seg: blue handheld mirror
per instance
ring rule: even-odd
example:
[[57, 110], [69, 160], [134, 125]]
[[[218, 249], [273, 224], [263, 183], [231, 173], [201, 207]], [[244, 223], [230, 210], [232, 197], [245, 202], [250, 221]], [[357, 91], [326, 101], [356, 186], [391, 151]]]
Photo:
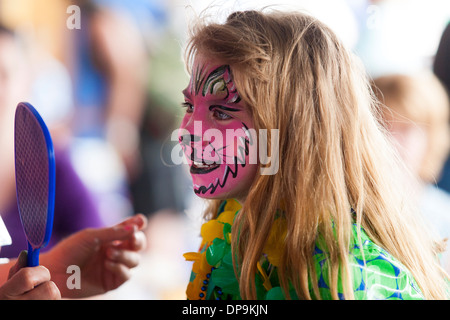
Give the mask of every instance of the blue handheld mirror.
[[15, 170], [17, 202], [22, 224], [28, 243], [28, 266], [39, 266], [39, 251], [48, 244], [52, 233], [55, 194], [55, 160], [52, 140], [47, 126], [35, 108], [30, 103], [22, 102], [17, 105], [15, 116], [14, 137], [15, 149]]

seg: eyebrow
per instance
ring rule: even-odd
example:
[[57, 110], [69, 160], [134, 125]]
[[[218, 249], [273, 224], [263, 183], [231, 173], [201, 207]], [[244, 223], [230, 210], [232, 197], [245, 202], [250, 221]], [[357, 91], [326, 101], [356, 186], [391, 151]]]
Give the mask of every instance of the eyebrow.
[[202, 95], [204, 96], [209, 93], [210, 94], [217, 94], [215, 86], [216, 83], [218, 83], [222, 82], [225, 86], [226, 88], [227, 84], [224, 77], [227, 71], [230, 72], [229, 70], [229, 66], [227, 65], [223, 65], [218, 67], [209, 73], [204, 81], [202, 91]]
[[237, 112], [241, 111], [241, 109], [238, 109], [225, 106], [221, 105], [211, 105], [209, 108], [210, 112], [211, 111], [216, 108], [218, 108], [226, 111]]
[[[209, 94], [214, 95], [218, 93], [215, 84], [222, 82], [225, 88], [224, 90], [227, 94], [225, 99], [228, 99], [225, 104], [237, 104], [241, 101], [241, 97], [237, 91], [235, 86], [231, 79], [227, 82], [227, 81], [224, 77], [227, 72], [231, 73], [229, 65], [222, 65], [213, 70], [209, 74], [205, 72], [207, 68], [203, 65], [201, 68], [197, 66], [189, 84], [182, 92], [187, 99], [192, 99], [192, 95], [199, 95], [200, 93], [204, 97]], [[222, 110], [233, 111], [240, 111], [240, 110], [222, 106]], [[232, 88], [228, 88], [228, 84], [231, 82], [232, 84]], [[216, 106], [221, 107], [220, 104]]]

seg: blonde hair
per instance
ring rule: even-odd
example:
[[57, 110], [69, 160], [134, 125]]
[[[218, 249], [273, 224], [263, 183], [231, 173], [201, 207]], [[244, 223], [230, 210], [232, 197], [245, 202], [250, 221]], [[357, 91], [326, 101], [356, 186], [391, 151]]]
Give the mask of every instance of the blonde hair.
[[[345, 299], [354, 299], [349, 263], [349, 248], [353, 223], [351, 209], [355, 210], [356, 222], [363, 227], [372, 240], [387, 250], [411, 271], [426, 298], [443, 298], [445, 294], [442, 274], [434, 255], [434, 243], [416, 222], [402, 192], [405, 188], [399, 184], [394, 151], [388, 142], [376, 117], [377, 107], [363, 70], [329, 28], [311, 16], [300, 13], [245, 11], [232, 13], [224, 24], [199, 22], [194, 27], [186, 52], [187, 66], [192, 63], [197, 53], [229, 65], [241, 97], [252, 113], [256, 129], [279, 129], [280, 170], [274, 175], [258, 175], [249, 191], [242, 209], [233, 226], [232, 251], [239, 267], [237, 271], [242, 299], [254, 299], [256, 295], [254, 279], [258, 262], [281, 202], [287, 223], [287, 229], [281, 263], [278, 269], [280, 284], [288, 297], [288, 286], [292, 285], [300, 299], [311, 299], [310, 289], [320, 298], [312, 254], [319, 233], [325, 240], [329, 256], [330, 286], [333, 298], [338, 299], [338, 279], [342, 280]], [[213, 200], [204, 217], [214, 218], [220, 201]], [[308, 279], [312, 280], [309, 288]]]
[[420, 179], [427, 183], [434, 183], [439, 177], [450, 148], [450, 138], [449, 115], [450, 111], [449, 98], [445, 89], [436, 76], [431, 73], [422, 73], [414, 75], [405, 75], [399, 74], [387, 75], [374, 79], [373, 84], [375, 93], [381, 102], [385, 104], [387, 108], [382, 111], [388, 127], [390, 121], [410, 121], [412, 125], [419, 125], [425, 129], [427, 134], [427, 148], [418, 172]]

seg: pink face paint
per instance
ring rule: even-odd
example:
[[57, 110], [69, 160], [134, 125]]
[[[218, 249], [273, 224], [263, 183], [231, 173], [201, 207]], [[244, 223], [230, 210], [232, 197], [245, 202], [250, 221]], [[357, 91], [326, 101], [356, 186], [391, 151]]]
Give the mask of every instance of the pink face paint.
[[252, 116], [241, 100], [232, 79], [229, 66], [212, 64], [197, 58], [188, 87], [183, 91], [185, 98], [186, 113], [181, 124], [179, 132], [179, 140], [190, 168], [195, 193], [201, 197], [222, 199], [234, 197], [240, 199], [245, 197], [257, 171], [257, 164], [249, 162], [250, 156], [256, 149]]

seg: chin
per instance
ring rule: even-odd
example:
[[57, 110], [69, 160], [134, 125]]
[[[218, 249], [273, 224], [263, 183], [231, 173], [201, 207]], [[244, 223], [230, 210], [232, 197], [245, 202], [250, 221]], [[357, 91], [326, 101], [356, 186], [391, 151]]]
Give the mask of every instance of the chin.
[[191, 165], [190, 171], [193, 182], [193, 189], [195, 194], [201, 198], [210, 199], [223, 199], [238, 198], [242, 199], [244, 194], [248, 192], [255, 175], [257, 169], [257, 165], [238, 164], [236, 160], [235, 163], [230, 165], [227, 164], [213, 165], [208, 166], [204, 165], [200, 168], [195, 165]]
[[204, 193], [200, 191], [198, 186], [194, 186], [193, 188], [195, 195], [203, 199], [214, 200], [219, 200], [236, 199], [240, 199], [244, 196], [243, 195], [242, 193], [232, 192], [227, 192], [222, 190], [219, 192], [212, 193], [208, 192]]
[[206, 199], [214, 200], [238, 199], [245, 199], [247, 193], [250, 187], [243, 181], [237, 180], [231, 181], [226, 185], [222, 187], [217, 179], [216, 179], [208, 183], [193, 182], [193, 190], [196, 195], [201, 198]]
[[[234, 190], [236, 186], [231, 185], [231, 183], [228, 185], [222, 185], [220, 179], [216, 178], [208, 182], [202, 181], [203, 182], [196, 181], [195, 177], [193, 177], [193, 190], [196, 195], [202, 198], [211, 199], [226, 199], [234, 197], [237, 194]], [[234, 184], [238, 181], [234, 181], [233, 180]]]

